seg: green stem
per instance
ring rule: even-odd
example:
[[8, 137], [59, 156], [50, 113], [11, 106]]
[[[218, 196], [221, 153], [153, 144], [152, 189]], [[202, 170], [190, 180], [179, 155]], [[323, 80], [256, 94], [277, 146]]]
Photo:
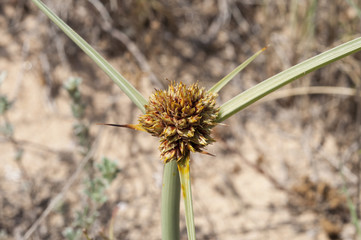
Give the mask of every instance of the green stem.
[[162, 240], [179, 240], [180, 235], [179, 232], [179, 216], [180, 194], [180, 180], [177, 168], [177, 161], [171, 161], [164, 165], [162, 192], [161, 218], [162, 230]]
[[190, 160], [189, 156], [188, 156], [184, 163], [178, 163], [178, 167], [180, 178], [185, 207], [186, 224], [187, 228], [188, 238], [190, 240], [196, 240], [195, 233], [194, 216], [193, 212], [192, 195], [191, 188], [190, 173], [190, 169], [189, 164]]

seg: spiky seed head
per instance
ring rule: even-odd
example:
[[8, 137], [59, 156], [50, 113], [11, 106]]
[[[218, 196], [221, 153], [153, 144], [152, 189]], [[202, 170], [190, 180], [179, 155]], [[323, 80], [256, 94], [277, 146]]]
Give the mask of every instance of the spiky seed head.
[[218, 115], [219, 109], [216, 105], [216, 100], [217, 94], [207, 92], [204, 88], [200, 88], [197, 83], [187, 86], [181, 82], [177, 84], [172, 82], [169, 86], [167, 91], [163, 90], [157, 90], [150, 96], [148, 105], [145, 105], [146, 113], [139, 118], [139, 122], [143, 129], [155, 136], [160, 138], [160, 144], [161, 158], [166, 163], [170, 161], [175, 160], [179, 162], [185, 160], [188, 155], [192, 152], [202, 152], [205, 146], [215, 141], [210, 134], [213, 127], [217, 124], [216, 119]]

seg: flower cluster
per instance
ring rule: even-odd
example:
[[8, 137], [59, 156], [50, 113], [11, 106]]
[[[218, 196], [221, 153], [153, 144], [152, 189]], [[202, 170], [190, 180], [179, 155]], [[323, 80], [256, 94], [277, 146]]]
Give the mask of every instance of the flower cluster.
[[166, 163], [170, 161], [175, 160], [179, 162], [185, 160], [189, 156], [190, 152], [204, 152], [203, 148], [214, 141], [210, 134], [213, 127], [217, 124], [216, 120], [218, 115], [219, 109], [216, 105], [216, 100], [217, 94], [208, 92], [204, 88], [200, 88], [197, 83], [193, 84], [188, 87], [182, 83], [171, 83], [167, 91], [157, 90], [154, 94], [150, 96], [149, 103], [145, 106], [146, 110], [145, 114], [139, 117], [139, 123], [143, 129], [155, 136], [160, 138], [160, 144], [161, 158]]

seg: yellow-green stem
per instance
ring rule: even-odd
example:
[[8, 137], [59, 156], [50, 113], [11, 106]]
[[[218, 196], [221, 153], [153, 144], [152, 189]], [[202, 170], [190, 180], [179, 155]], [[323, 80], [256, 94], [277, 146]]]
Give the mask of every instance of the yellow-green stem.
[[164, 167], [163, 177], [162, 192], [161, 216], [162, 232], [162, 240], [179, 240], [179, 216], [180, 194], [180, 180], [177, 168], [177, 161], [171, 161], [166, 163]]
[[184, 162], [178, 163], [178, 167], [183, 197], [185, 206], [185, 212], [187, 229], [188, 237], [189, 240], [194, 240], [196, 239], [195, 235], [195, 231], [194, 218], [193, 212], [192, 195], [191, 188], [190, 173], [190, 169], [189, 164], [190, 160], [189, 155], [186, 160]]

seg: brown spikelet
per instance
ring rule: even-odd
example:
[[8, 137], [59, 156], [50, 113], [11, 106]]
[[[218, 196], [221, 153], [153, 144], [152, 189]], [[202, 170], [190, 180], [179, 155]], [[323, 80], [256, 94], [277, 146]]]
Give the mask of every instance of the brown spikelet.
[[139, 125], [146, 131], [155, 136], [160, 138], [160, 144], [161, 158], [165, 163], [172, 160], [183, 161], [192, 152], [206, 152], [202, 149], [215, 140], [210, 136], [211, 130], [216, 124], [216, 120], [219, 110], [216, 106], [216, 94], [207, 92], [204, 88], [200, 88], [197, 83], [193, 84], [188, 87], [182, 83], [171, 83], [167, 91], [158, 90], [150, 97], [148, 105], [145, 106], [147, 112], [139, 118]]

